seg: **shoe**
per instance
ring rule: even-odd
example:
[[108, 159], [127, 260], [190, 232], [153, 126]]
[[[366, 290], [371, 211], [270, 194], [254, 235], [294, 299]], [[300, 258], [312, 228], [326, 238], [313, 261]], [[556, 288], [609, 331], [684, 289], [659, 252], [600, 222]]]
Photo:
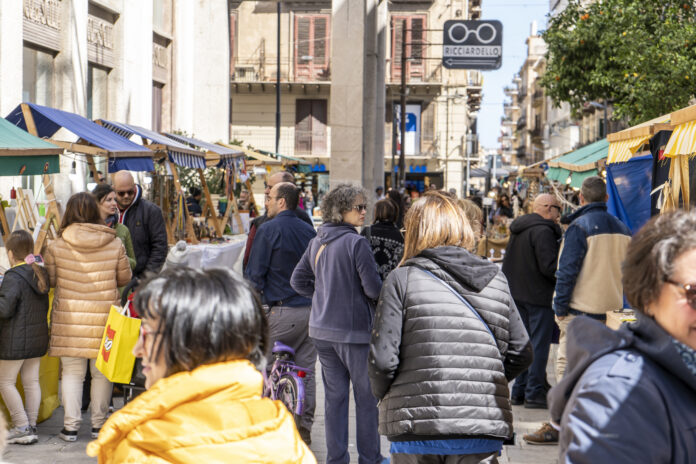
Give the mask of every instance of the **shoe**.
[[31, 426], [25, 426], [27, 427], [19, 428], [15, 427], [11, 429], [7, 432], [7, 444], [24, 444], [26, 445], [35, 443], [38, 441], [38, 437], [32, 430]]
[[73, 442], [77, 441], [77, 436], [78, 432], [76, 431], [70, 431], [63, 428], [59, 434], [58, 437], [67, 442]]
[[524, 403], [524, 407], [527, 409], [548, 409], [547, 401], [544, 399], [541, 399], [537, 400], [525, 400]]
[[524, 396], [522, 396], [520, 397], [512, 395], [510, 401], [512, 406], [513, 405], [518, 406], [518, 405], [522, 405], [525, 403], [525, 399]]
[[300, 436], [307, 446], [311, 445], [311, 431], [303, 427], [298, 427], [298, 431]]
[[36, 426], [34, 425], [35, 426], [30, 426], [33, 434], [38, 436], [38, 430]]
[[523, 435], [523, 440], [527, 443], [531, 445], [553, 445], [558, 443], [559, 437], [559, 432], [549, 423], [544, 423], [536, 432], [529, 434]]
[[91, 430], [91, 438], [95, 439], [98, 438], [100, 431], [102, 429], [93, 427]]

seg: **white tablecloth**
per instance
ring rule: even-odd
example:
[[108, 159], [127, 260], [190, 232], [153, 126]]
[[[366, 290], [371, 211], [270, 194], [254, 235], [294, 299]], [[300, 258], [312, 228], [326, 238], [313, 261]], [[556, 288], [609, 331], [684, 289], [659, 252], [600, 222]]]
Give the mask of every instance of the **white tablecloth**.
[[246, 235], [235, 236], [234, 240], [226, 243], [218, 244], [208, 244], [188, 245], [185, 261], [185, 264], [190, 267], [199, 269], [220, 268], [235, 269], [237, 261], [242, 255], [245, 248], [246, 240]]

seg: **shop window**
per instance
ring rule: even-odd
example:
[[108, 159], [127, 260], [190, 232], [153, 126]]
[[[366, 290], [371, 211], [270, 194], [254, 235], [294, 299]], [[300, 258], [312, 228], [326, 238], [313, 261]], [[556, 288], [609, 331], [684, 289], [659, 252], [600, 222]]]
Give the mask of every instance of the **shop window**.
[[107, 108], [108, 100], [108, 70], [89, 63], [87, 78], [87, 118], [91, 120], [103, 118], [108, 118]]
[[47, 106], [53, 106], [54, 98], [54, 82], [55, 78], [54, 61], [54, 55], [50, 53], [31, 47], [24, 46], [23, 51], [23, 88], [22, 101], [29, 102]]
[[[426, 15], [415, 15], [405, 16], [393, 15], [391, 18], [391, 77], [392, 81], [401, 80], [401, 68], [402, 44], [406, 43], [405, 54], [407, 59], [406, 66], [408, 80], [413, 78], [420, 79], [424, 79], [425, 31]], [[407, 34], [404, 40], [403, 33], [404, 20]]]
[[295, 79], [300, 80], [327, 80], [329, 76], [329, 58], [330, 52], [329, 41], [330, 25], [329, 20], [330, 16], [323, 14], [315, 15], [296, 15], [295, 20], [294, 42], [295, 41], [294, 53]]
[[295, 145], [295, 154], [306, 155], [325, 155], [327, 151], [327, 100], [322, 100], [297, 99], [296, 104]]
[[163, 97], [163, 93], [164, 85], [160, 83], [153, 82], [152, 93], [152, 130], [156, 132], [162, 132], [162, 115]]

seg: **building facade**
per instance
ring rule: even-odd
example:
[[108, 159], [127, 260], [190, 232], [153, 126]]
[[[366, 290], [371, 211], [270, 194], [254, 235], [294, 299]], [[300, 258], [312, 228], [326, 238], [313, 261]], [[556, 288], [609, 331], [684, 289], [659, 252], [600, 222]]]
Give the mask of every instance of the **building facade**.
[[[133, 124], [159, 131], [181, 130], [210, 141], [229, 140], [228, 109], [229, 96], [228, 73], [229, 67], [227, 5], [225, 0], [194, 2], [187, 0], [12, 0], [0, 4], [0, 113], [6, 115], [21, 102], [31, 102], [79, 114], [92, 120], [100, 118]], [[68, 153], [61, 160], [61, 174], [54, 176], [58, 197], [64, 197], [83, 188], [88, 170], [82, 156]], [[37, 179], [0, 178], [0, 193], [5, 199], [13, 185], [39, 190]]]

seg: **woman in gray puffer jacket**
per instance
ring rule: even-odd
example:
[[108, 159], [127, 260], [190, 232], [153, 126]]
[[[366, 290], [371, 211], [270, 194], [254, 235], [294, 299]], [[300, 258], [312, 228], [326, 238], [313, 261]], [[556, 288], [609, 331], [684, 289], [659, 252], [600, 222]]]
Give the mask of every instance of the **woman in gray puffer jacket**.
[[509, 400], [508, 383], [531, 363], [532, 353], [527, 333], [509, 291], [507, 281], [498, 266], [467, 251], [474, 241], [474, 235], [464, 213], [455, 201], [439, 192], [430, 192], [411, 206], [407, 215], [404, 259], [385, 281], [379, 300], [371, 341], [368, 367], [373, 392], [379, 400], [379, 431], [391, 441], [392, 463], [444, 462], [448, 456], [457, 455], [459, 463], [495, 463], [504, 441], [512, 436], [512, 412]]

